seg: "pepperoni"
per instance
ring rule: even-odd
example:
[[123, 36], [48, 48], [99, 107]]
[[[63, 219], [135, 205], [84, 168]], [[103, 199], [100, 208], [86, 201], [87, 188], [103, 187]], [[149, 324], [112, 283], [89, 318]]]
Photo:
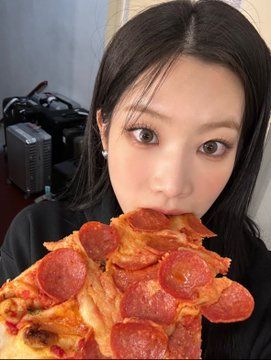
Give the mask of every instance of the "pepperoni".
[[84, 283], [87, 273], [87, 267], [84, 258], [75, 250], [67, 248], [60, 248], [48, 254], [42, 259], [37, 272], [37, 280], [40, 287], [49, 297], [56, 299], [62, 302], [67, 300], [78, 293]]
[[175, 330], [169, 338], [168, 348], [169, 352], [169, 358], [176, 359], [201, 359], [201, 316], [192, 317], [194, 316], [183, 316], [182, 321], [177, 323]]
[[187, 214], [183, 214], [182, 216], [185, 221], [185, 222], [194, 233], [194, 235], [198, 235], [202, 237], [211, 237], [216, 235], [205, 226], [201, 223], [201, 221], [193, 214], [189, 213]]
[[57, 358], [63, 358], [66, 354], [65, 352], [60, 346], [56, 345], [52, 345], [50, 348], [50, 350], [53, 354], [57, 356]]
[[162, 324], [171, 324], [176, 316], [176, 310], [179, 302], [172, 296], [161, 289], [157, 281], [153, 280], [149, 280], [147, 281], [141, 281], [127, 289], [120, 304], [121, 314], [123, 317], [144, 319], [153, 321]]
[[159, 280], [162, 288], [171, 295], [177, 298], [187, 300], [193, 300], [198, 296], [197, 290], [198, 288], [211, 283], [213, 279], [211, 270], [209, 268], [206, 262], [195, 253], [188, 250], [180, 250], [171, 253], [161, 264], [159, 275]]
[[139, 322], [117, 323], [112, 327], [111, 336], [111, 347], [116, 357], [122, 359], [160, 359], [164, 358], [167, 348], [168, 339], [167, 336], [162, 329], [155, 327], [149, 323], [144, 321]]
[[99, 261], [104, 259], [118, 247], [119, 243], [119, 236], [116, 229], [112, 226], [93, 221], [85, 223], [79, 230], [79, 239], [87, 254], [91, 259], [95, 261]]
[[159, 264], [155, 264], [146, 268], [134, 271], [125, 270], [118, 267], [114, 267], [113, 270], [113, 278], [116, 285], [119, 290], [123, 292], [130, 286], [140, 281], [145, 280], [156, 279], [158, 278], [158, 274]]
[[240, 284], [233, 281], [232, 284], [223, 291], [219, 299], [216, 303], [206, 306], [202, 306], [202, 314], [210, 321], [214, 323], [223, 322], [234, 322], [244, 320], [248, 318], [251, 314], [254, 308], [254, 300], [252, 296], [249, 291]]
[[133, 229], [137, 231], [157, 231], [169, 228], [170, 224], [170, 222], [166, 215], [151, 209], [140, 209], [134, 212], [133, 212], [127, 216], [126, 220]]
[[12, 335], [17, 335], [19, 331], [18, 327], [14, 323], [7, 321], [5, 321], [5, 324], [7, 328], [7, 332]]
[[100, 351], [98, 344], [95, 339], [93, 334], [90, 334], [92, 335], [86, 337], [85, 339], [81, 339], [78, 344], [79, 349], [74, 358], [79, 359], [104, 359], [106, 358]]

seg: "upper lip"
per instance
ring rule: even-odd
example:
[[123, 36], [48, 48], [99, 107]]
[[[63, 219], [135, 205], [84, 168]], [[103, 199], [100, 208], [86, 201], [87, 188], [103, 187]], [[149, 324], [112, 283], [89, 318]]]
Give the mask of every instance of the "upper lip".
[[159, 208], [153, 208], [151, 209], [162, 213], [166, 215], [181, 215], [185, 213], [187, 213], [187, 212], [180, 210], [166, 210]]

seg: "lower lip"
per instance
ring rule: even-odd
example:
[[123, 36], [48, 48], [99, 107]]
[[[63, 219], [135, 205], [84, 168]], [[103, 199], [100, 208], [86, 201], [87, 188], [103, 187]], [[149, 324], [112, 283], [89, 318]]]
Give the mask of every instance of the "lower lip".
[[152, 209], [156, 211], [157, 211], [166, 215], [181, 215], [185, 213], [186, 212], [177, 211], [173, 212], [175, 211], [170, 212], [164, 211], [160, 209]]

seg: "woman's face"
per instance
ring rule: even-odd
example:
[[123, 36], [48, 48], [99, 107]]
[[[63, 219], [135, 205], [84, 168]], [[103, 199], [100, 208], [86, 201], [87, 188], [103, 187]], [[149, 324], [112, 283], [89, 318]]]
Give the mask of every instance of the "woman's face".
[[186, 56], [178, 60], [154, 95], [146, 110], [143, 106], [150, 100], [150, 95], [143, 97], [133, 116], [133, 127], [127, 120], [128, 113], [140, 97], [145, 84], [142, 80], [134, 89], [125, 94], [114, 111], [108, 139], [103, 135], [105, 129], [98, 111], [98, 123], [102, 136], [104, 148], [108, 151], [108, 162], [110, 179], [118, 201], [124, 213], [141, 207], [156, 209], [168, 214], [194, 213], [199, 219], [205, 214], [223, 190], [232, 172], [235, 160], [245, 102], [242, 84], [235, 74], [223, 66], [205, 63], [193, 57]]

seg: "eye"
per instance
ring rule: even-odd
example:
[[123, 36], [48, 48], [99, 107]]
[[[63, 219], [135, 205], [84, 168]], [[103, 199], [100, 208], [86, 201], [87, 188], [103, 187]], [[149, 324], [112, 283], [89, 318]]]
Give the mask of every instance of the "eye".
[[158, 142], [157, 136], [154, 130], [153, 129], [148, 127], [148, 126], [141, 127], [137, 126], [138, 127], [134, 127], [126, 129], [126, 131], [131, 132], [133, 136], [137, 142], [144, 144], [157, 144]]
[[225, 140], [219, 139], [215, 139], [217, 140], [212, 140], [207, 142], [202, 145], [200, 149], [202, 149], [201, 152], [203, 152], [205, 155], [213, 157], [220, 157], [224, 156], [227, 152], [232, 146], [230, 143]]

